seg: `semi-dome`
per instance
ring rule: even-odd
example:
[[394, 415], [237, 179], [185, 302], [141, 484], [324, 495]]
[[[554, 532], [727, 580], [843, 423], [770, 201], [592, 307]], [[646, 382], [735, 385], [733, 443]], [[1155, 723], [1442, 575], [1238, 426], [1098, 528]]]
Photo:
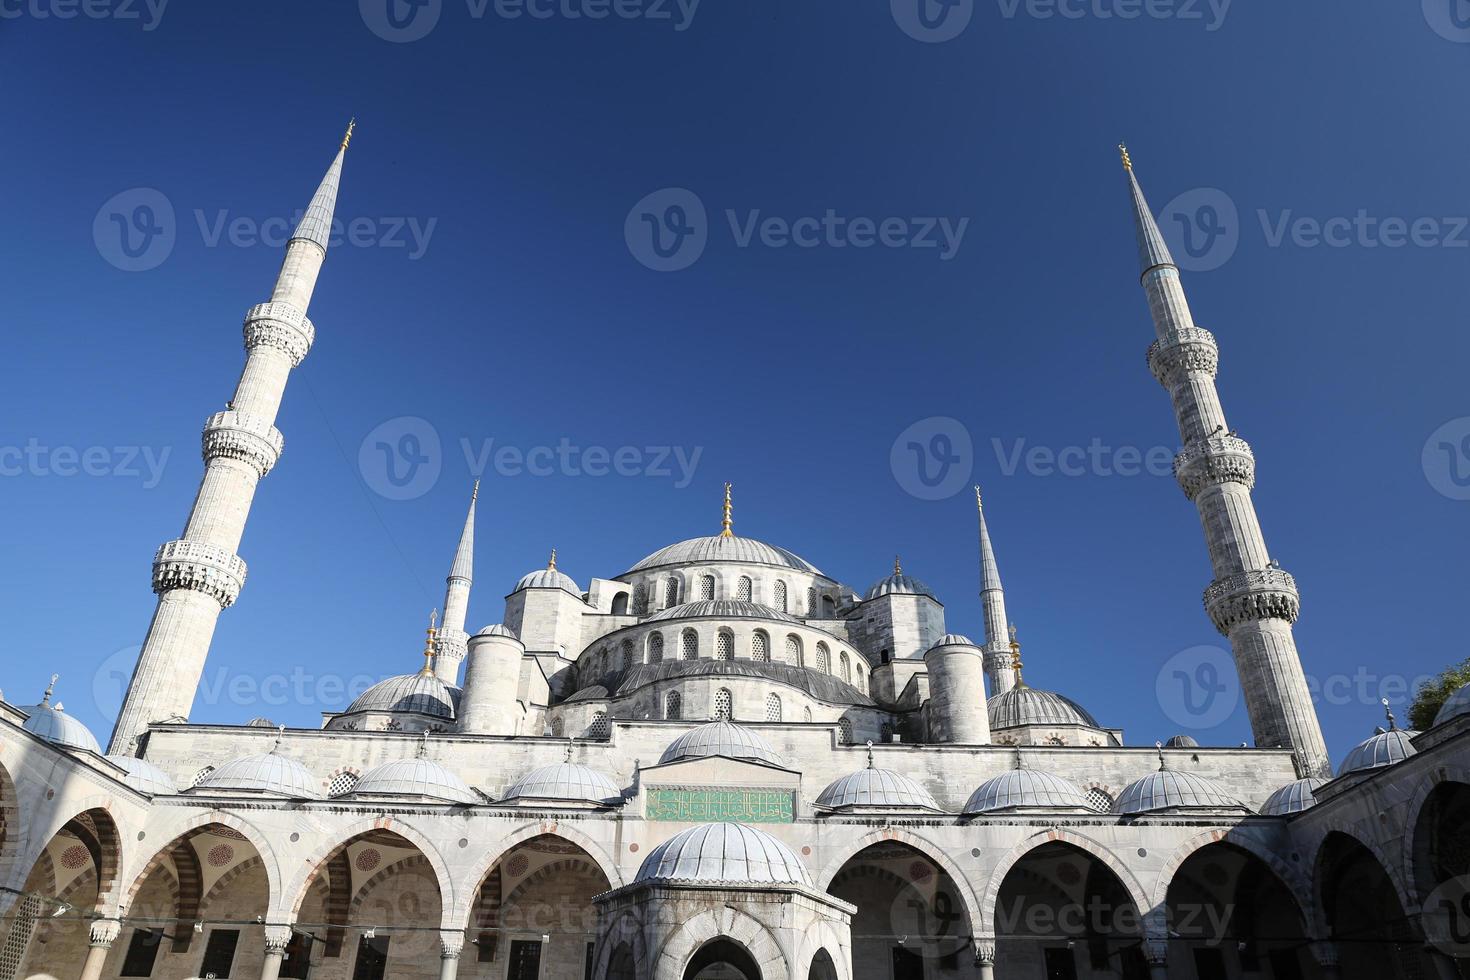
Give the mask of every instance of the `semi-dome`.
[[525, 575], [518, 582], [513, 592], [517, 592], [528, 589], [560, 589], [580, 598], [583, 592], [575, 581], [569, 576], [553, 567], [536, 570]]
[[430, 672], [421, 671], [414, 674], [391, 677], [372, 686], [351, 703], [346, 713], [365, 711], [409, 712], [447, 719], [454, 717], [454, 691]]
[[107, 759], [124, 770], [126, 774], [123, 778], [123, 782], [135, 790], [152, 795], [165, 794], [169, 795], [177, 793], [177, 788], [171, 777], [158, 767], [142, 759], [124, 755], [106, 755]]
[[817, 700], [836, 705], [874, 706], [876, 701], [839, 677], [810, 667], [740, 658], [726, 661], [708, 658], [694, 660], [665, 660], [659, 663], [634, 665], [630, 671], [616, 673], [614, 697], [625, 697], [650, 684], [662, 684], [677, 679], [696, 678], [739, 677], [768, 680], [794, 688]]
[[1442, 705], [1434, 720], [1434, 726], [1442, 725], [1459, 716], [1470, 714], [1470, 683], [1452, 692]]
[[522, 776], [506, 789], [501, 801], [524, 800], [543, 800], [610, 805], [622, 802], [621, 790], [607, 774], [586, 766], [566, 762], [559, 764], [539, 767]]
[[700, 726], [676, 738], [665, 750], [660, 759], [660, 765], [683, 760], [713, 757], [718, 757], [784, 766], [784, 762], [761, 736], [749, 729], [725, 720], [718, 720]]
[[632, 567], [630, 573], [672, 565], [690, 563], [736, 563], [757, 564], [788, 568], [816, 575], [823, 575], [819, 569], [795, 554], [782, 548], [753, 539], [734, 536], [713, 535], [685, 540], [665, 547], [647, 556]]
[[478, 631], [477, 636], [497, 636], [506, 637], [520, 641], [514, 630], [503, 624], [494, 624], [485, 627]]
[[1262, 806], [1261, 813], [1270, 816], [1284, 816], [1304, 811], [1317, 804], [1315, 791], [1328, 781], [1317, 777], [1306, 777], [1286, 784], [1273, 792]]
[[1065, 696], [1021, 685], [988, 699], [989, 724], [993, 731], [1029, 725], [1077, 725], [1098, 728], [1098, 723], [1084, 708]]
[[636, 877], [637, 881], [681, 881], [740, 884], [759, 883], [783, 883], [811, 885], [810, 876], [795, 853], [783, 843], [769, 834], [738, 823], [714, 823], [688, 828], [652, 850], [644, 860]]
[[986, 780], [971, 795], [964, 808], [964, 814], [974, 814], [1013, 810], [1088, 810], [1088, 805], [1080, 790], [1067, 780], [1046, 771], [1024, 768], [1017, 768]]
[[870, 600], [890, 595], [916, 595], [935, 598], [935, 594], [928, 585], [915, 577], [904, 574], [899, 570], [874, 584], [867, 592], [866, 599]]
[[1179, 734], [1171, 737], [1163, 744], [1167, 748], [1181, 749], [1186, 748], [1196, 748], [1201, 745], [1196, 739], [1189, 735], [1185, 734]]
[[795, 617], [770, 607], [747, 601], [725, 599], [721, 600], [699, 600], [678, 605], [658, 612], [646, 618], [645, 622], [653, 622], [680, 619], [705, 618], [772, 620], [796, 624], [802, 622]]
[[1244, 805], [1211, 780], [1186, 771], [1161, 769], [1129, 784], [1118, 797], [1113, 808], [1113, 813], [1125, 815], [1178, 810], [1206, 809], [1248, 810]]
[[930, 792], [914, 780], [891, 770], [870, 767], [835, 780], [821, 792], [815, 801], [815, 806], [833, 809], [852, 808], [942, 810]]
[[1393, 728], [1387, 731], [1381, 730], [1352, 749], [1338, 770], [1338, 777], [1350, 773], [1389, 766], [1405, 760], [1418, 752], [1410, 740], [1420, 733]]
[[352, 794], [360, 796], [402, 796], [423, 797], [454, 803], [476, 803], [481, 801], [476, 793], [458, 776], [440, 764], [424, 758], [390, 761], [368, 770], [352, 787]]
[[100, 755], [102, 751], [97, 739], [83, 723], [63, 711], [60, 705], [52, 705], [46, 700], [40, 704], [22, 708], [28, 715], [22, 726], [24, 730], [53, 744], [89, 751]]
[[319, 780], [299, 762], [274, 752], [237, 759], [223, 764], [198, 781], [196, 786], [201, 789], [243, 790], [296, 799], [315, 799], [320, 797]]

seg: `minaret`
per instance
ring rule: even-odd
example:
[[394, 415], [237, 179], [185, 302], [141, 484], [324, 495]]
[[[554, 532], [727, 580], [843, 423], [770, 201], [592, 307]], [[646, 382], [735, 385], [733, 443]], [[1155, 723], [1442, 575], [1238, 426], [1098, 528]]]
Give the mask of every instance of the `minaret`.
[[274, 425], [289, 373], [306, 357], [314, 338], [314, 328], [306, 314], [328, 246], [343, 160], [355, 125], [350, 124], [336, 155], [289, 243], [270, 301], [251, 308], [244, 321], [245, 365], [227, 409], [208, 418], [201, 437], [205, 472], [182, 538], [162, 544], [153, 561], [152, 586], [159, 599], [112, 736], [110, 752], [121, 753], [154, 722], [187, 719], [201, 676], [219, 613], [235, 602], [246, 578], [246, 564], [236, 553], [259, 481], [272, 469], [281, 454], [284, 438]]
[[447, 581], [443, 620], [435, 643], [434, 672], [440, 681], [449, 686], [456, 686], [460, 665], [467, 653], [469, 638], [464, 628], [472, 583], [475, 515], [479, 484], [477, 479], [474, 486], [467, 516]]
[[975, 488], [979, 525], [980, 579], [980, 597], [983, 607], [986, 627], [985, 654], [985, 666], [991, 697], [1005, 693], [1017, 685], [1003, 590], [984, 512], [980, 486]]
[[1229, 638], [1257, 746], [1292, 748], [1303, 776], [1331, 776], [1330, 762], [1291, 631], [1300, 609], [1295, 580], [1269, 556], [1251, 497], [1256, 465], [1249, 445], [1228, 428], [1215, 386], [1219, 350], [1212, 334], [1194, 324], [1176, 266], [1146, 202], [1126, 147], [1120, 146], [1131, 193], [1141, 265], [1141, 277], [1158, 337], [1148, 351], [1150, 371], [1170, 394], [1184, 448], [1174, 461], [1174, 473], [1185, 494], [1198, 507], [1215, 578], [1204, 594], [1204, 606], [1218, 630]]

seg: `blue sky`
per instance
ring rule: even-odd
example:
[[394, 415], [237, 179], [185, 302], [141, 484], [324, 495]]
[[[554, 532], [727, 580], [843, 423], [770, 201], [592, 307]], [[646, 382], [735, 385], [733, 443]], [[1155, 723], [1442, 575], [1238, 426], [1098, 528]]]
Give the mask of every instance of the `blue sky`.
[[[1166, 459], [1178, 446], [1169, 403], [1143, 362], [1151, 337], [1116, 144], [1126, 138], [1160, 220], [1178, 243], [1197, 320], [1220, 338], [1226, 414], [1258, 455], [1257, 503], [1272, 555], [1299, 577], [1305, 610], [1296, 632], [1335, 760], [1380, 720], [1377, 698], [1466, 655], [1460, 629], [1470, 456], [1464, 317], [1470, 296], [1463, 85], [1470, 58], [1470, 9], [1460, 0], [1385, 5], [983, 0], [919, 12], [914, 0], [854, 3], [468, 2], [288, 3], [149, 5], [108, 0], [71, 19], [60, 0], [0, 2], [0, 72], [19, 97], [0, 104], [10, 378], [1, 393], [7, 699], [30, 704], [57, 671], [59, 700], [105, 736], [153, 605], [147, 573], [154, 548], [180, 532], [200, 474], [198, 428], [227, 401], [241, 365], [240, 318], [269, 294], [280, 252], [270, 241], [307, 201], [352, 113], [359, 117], [337, 214], [356, 230], [331, 253], [311, 311], [319, 341], [290, 383], [279, 422], [288, 450], [259, 493], [242, 548], [251, 580], [217, 631], [196, 720], [243, 721], [258, 714], [305, 727], [344, 703], [337, 684], [416, 668], [427, 611], [437, 604], [478, 458], [509, 446], [482, 489], [472, 627], [500, 620], [503, 594], [554, 545], [574, 578], [611, 577], [666, 542], [718, 530], [721, 483], [736, 483], [736, 531], [789, 547], [860, 590], [886, 573], [896, 552], [945, 599], [951, 629], [980, 633], [970, 473], [986, 487], [988, 513], [1032, 685], [1068, 692], [1138, 745], [1187, 729], [1207, 744], [1237, 744], [1250, 736], [1232, 688], [1192, 716], [1174, 672], [1205, 682], [1224, 645], [1199, 605], [1210, 571], [1195, 512], [1173, 483], [1134, 458]], [[898, 436], [914, 425], [921, 445], [956, 434], [950, 495], [930, 501]], [[416, 434], [438, 473], [396, 495], [374, 446]], [[699, 225], [675, 271], [658, 271], [643, 213], [662, 229]], [[515, 471], [514, 454], [565, 445], [547, 476]], [[587, 473], [622, 447], [622, 475]]]

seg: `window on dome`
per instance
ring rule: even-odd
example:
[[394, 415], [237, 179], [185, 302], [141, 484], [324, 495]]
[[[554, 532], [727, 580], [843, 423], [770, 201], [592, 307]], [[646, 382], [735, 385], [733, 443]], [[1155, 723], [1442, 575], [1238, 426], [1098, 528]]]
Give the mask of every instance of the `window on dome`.
[[1106, 792], [1096, 787], [1087, 791], [1084, 798], [1087, 806], [1095, 812], [1106, 813], [1111, 812], [1114, 802], [1113, 798]]
[[706, 575], [699, 578], [700, 599], [706, 601], [712, 601], [715, 597], [715, 578], [711, 575]]
[[649, 634], [648, 641], [648, 663], [653, 664], [661, 663], [664, 655], [664, 640], [661, 633], [656, 632]]
[[721, 630], [717, 633], [716, 642], [716, 660], [734, 660], [734, 641], [733, 634], [727, 630]]
[[683, 630], [681, 637], [681, 654], [683, 659], [688, 660], [698, 659], [699, 653], [697, 632], [692, 628]]
[[595, 740], [608, 740], [610, 736], [610, 723], [606, 712], [600, 710], [594, 716], [588, 731], [588, 737]]
[[337, 774], [330, 781], [327, 792], [328, 797], [335, 797], [343, 795], [351, 791], [359, 780], [358, 774], [349, 770]]
[[647, 614], [648, 610], [648, 596], [647, 591], [644, 585], [640, 584], [635, 587], [633, 594], [633, 614], [639, 616], [643, 616]]
[[737, 582], [736, 597], [737, 600], [747, 602], [752, 601], [753, 585], [751, 578], [747, 576], [740, 576]]
[[829, 649], [824, 642], [818, 642], [816, 649], [816, 669], [823, 673], [831, 673], [830, 653]]
[[632, 669], [634, 662], [633, 645], [631, 639], [625, 639], [620, 646], [621, 671], [627, 672]]
[[804, 666], [801, 641], [796, 635], [792, 634], [787, 636], [785, 646], [786, 655], [788, 662], [798, 666]]
[[769, 722], [779, 722], [783, 720], [782, 716], [783, 710], [781, 699], [778, 695], [772, 693], [767, 695], [766, 700], [766, 720]]
[[733, 711], [733, 697], [731, 691], [726, 688], [721, 688], [716, 691], [714, 698], [713, 719], [728, 721], [732, 719]]
[[788, 612], [788, 590], [786, 582], [779, 580], [774, 583], [773, 600], [774, 608], [783, 613]]
[[665, 708], [664, 715], [666, 720], [680, 720], [682, 717], [682, 698], [680, 693], [676, 691], [670, 691], [665, 698]]
[[770, 662], [770, 655], [769, 636], [762, 631], [756, 631], [752, 636], [751, 655], [753, 660], [761, 662]]
[[851, 662], [848, 653], [842, 650], [839, 654], [839, 669], [843, 681], [850, 684], [852, 680]]
[[838, 721], [839, 744], [851, 744], [853, 740], [852, 722], [847, 718], [843, 718]]
[[664, 592], [665, 596], [664, 604], [666, 608], [671, 608], [678, 605], [679, 589], [679, 584], [677, 579], [671, 578], [666, 580]]

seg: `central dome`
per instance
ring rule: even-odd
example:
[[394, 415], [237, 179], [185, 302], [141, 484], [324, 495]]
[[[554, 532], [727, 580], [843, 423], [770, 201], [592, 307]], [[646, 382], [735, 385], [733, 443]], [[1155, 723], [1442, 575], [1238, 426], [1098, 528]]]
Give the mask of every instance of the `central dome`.
[[823, 574], [818, 568], [790, 551], [754, 539], [731, 536], [714, 535], [685, 540], [665, 547], [642, 559], [628, 571], [635, 572], [677, 564], [723, 562], [757, 564], [788, 568], [816, 575]]
[[680, 833], [651, 851], [642, 863], [636, 881], [688, 881], [741, 884], [756, 883], [785, 883], [811, 885], [811, 880], [800, 860], [791, 849], [770, 834], [737, 823], [717, 823], [693, 827]]

